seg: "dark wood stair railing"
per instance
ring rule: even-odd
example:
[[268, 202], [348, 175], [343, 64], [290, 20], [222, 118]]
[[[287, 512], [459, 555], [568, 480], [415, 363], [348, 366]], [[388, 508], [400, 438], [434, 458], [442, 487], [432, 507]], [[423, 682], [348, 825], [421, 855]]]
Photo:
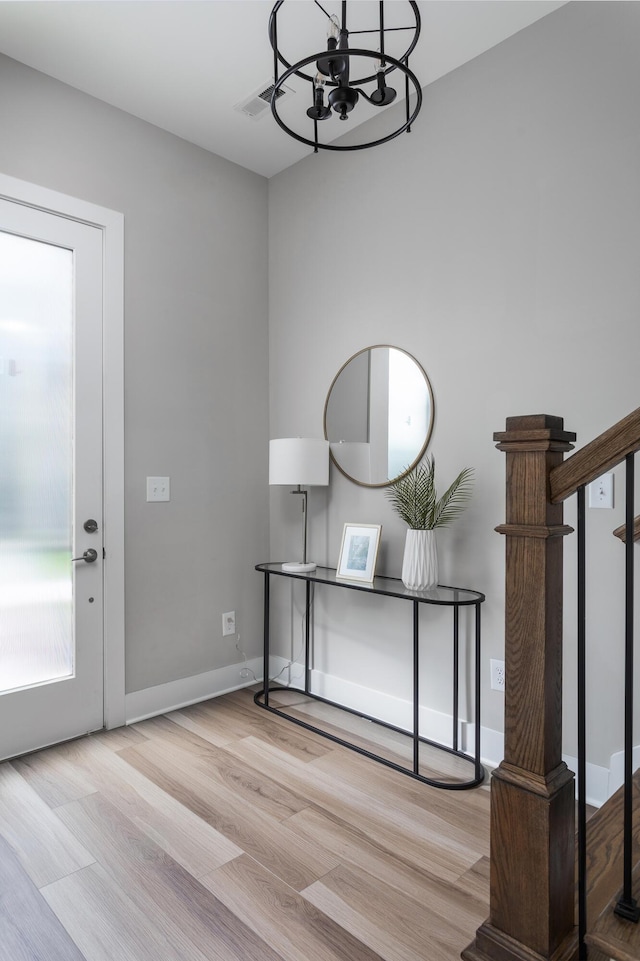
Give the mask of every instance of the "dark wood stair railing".
[[550, 484], [551, 502], [560, 503], [577, 491], [580, 486], [586, 485], [622, 462], [628, 454], [634, 453], [640, 449], [640, 407], [584, 447], [577, 451], [550, 474]]
[[[626, 523], [616, 528], [613, 532], [614, 536], [619, 537], [626, 544]], [[634, 542], [640, 540], [640, 515], [634, 519]]]
[[564, 454], [572, 449], [575, 434], [564, 430], [563, 419], [549, 414], [507, 418], [506, 431], [494, 434], [498, 449], [506, 452], [506, 522], [496, 529], [506, 536], [505, 616], [505, 757], [492, 776], [491, 823], [490, 917], [477, 929], [475, 941], [462, 952], [464, 961], [572, 961], [577, 957], [578, 939], [574, 910], [575, 874], [575, 779], [562, 760], [562, 679], [563, 537], [573, 531], [563, 523], [563, 500], [640, 449], [640, 408], [565, 461]]

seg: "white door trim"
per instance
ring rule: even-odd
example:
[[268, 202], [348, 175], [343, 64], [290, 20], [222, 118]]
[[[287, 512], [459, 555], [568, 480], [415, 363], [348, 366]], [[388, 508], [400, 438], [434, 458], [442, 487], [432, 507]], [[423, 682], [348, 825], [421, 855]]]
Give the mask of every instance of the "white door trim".
[[124, 217], [121, 213], [39, 186], [0, 173], [0, 197], [95, 226], [103, 232], [103, 272], [104, 281], [103, 322], [104, 479], [104, 542], [106, 557], [104, 569], [104, 716], [107, 729], [125, 724], [125, 635], [124, 612]]

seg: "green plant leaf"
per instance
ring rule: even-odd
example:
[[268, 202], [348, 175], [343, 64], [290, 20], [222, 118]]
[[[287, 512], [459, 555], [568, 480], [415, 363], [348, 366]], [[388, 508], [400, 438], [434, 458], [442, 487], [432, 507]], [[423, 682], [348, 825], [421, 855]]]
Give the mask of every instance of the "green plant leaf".
[[473, 478], [473, 468], [464, 468], [451, 485], [438, 501], [434, 514], [434, 527], [441, 527], [448, 526], [465, 508], [472, 494]]
[[444, 494], [438, 499], [435, 483], [435, 459], [433, 456], [410, 470], [387, 488], [386, 494], [392, 506], [404, 522], [412, 529], [432, 529], [449, 525], [465, 508], [471, 496], [473, 468], [463, 469]]

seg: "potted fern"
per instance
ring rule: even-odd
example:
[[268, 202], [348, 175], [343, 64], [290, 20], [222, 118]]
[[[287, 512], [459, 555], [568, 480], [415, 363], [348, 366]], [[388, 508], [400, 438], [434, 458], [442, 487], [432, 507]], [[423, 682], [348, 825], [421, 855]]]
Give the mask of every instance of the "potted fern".
[[402, 569], [402, 581], [406, 588], [414, 590], [426, 590], [438, 585], [438, 566], [435, 533], [436, 528], [449, 525], [465, 508], [471, 496], [473, 468], [464, 468], [442, 496], [438, 497], [435, 482], [435, 460], [433, 456], [411, 470], [388, 487], [386, 493], [393, 507], [401, 518], [408, 525]]

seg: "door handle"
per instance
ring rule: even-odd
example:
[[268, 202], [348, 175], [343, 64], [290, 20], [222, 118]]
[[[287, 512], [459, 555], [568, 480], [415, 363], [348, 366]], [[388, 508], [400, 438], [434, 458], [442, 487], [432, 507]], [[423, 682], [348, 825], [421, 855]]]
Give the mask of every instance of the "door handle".
[[84, 551], [81, 557], [72, 558], [72, 561], [84, 561], [87, 563], [94, 563], [97, 559], [98, 555], [96, 550], [91, 548]]

